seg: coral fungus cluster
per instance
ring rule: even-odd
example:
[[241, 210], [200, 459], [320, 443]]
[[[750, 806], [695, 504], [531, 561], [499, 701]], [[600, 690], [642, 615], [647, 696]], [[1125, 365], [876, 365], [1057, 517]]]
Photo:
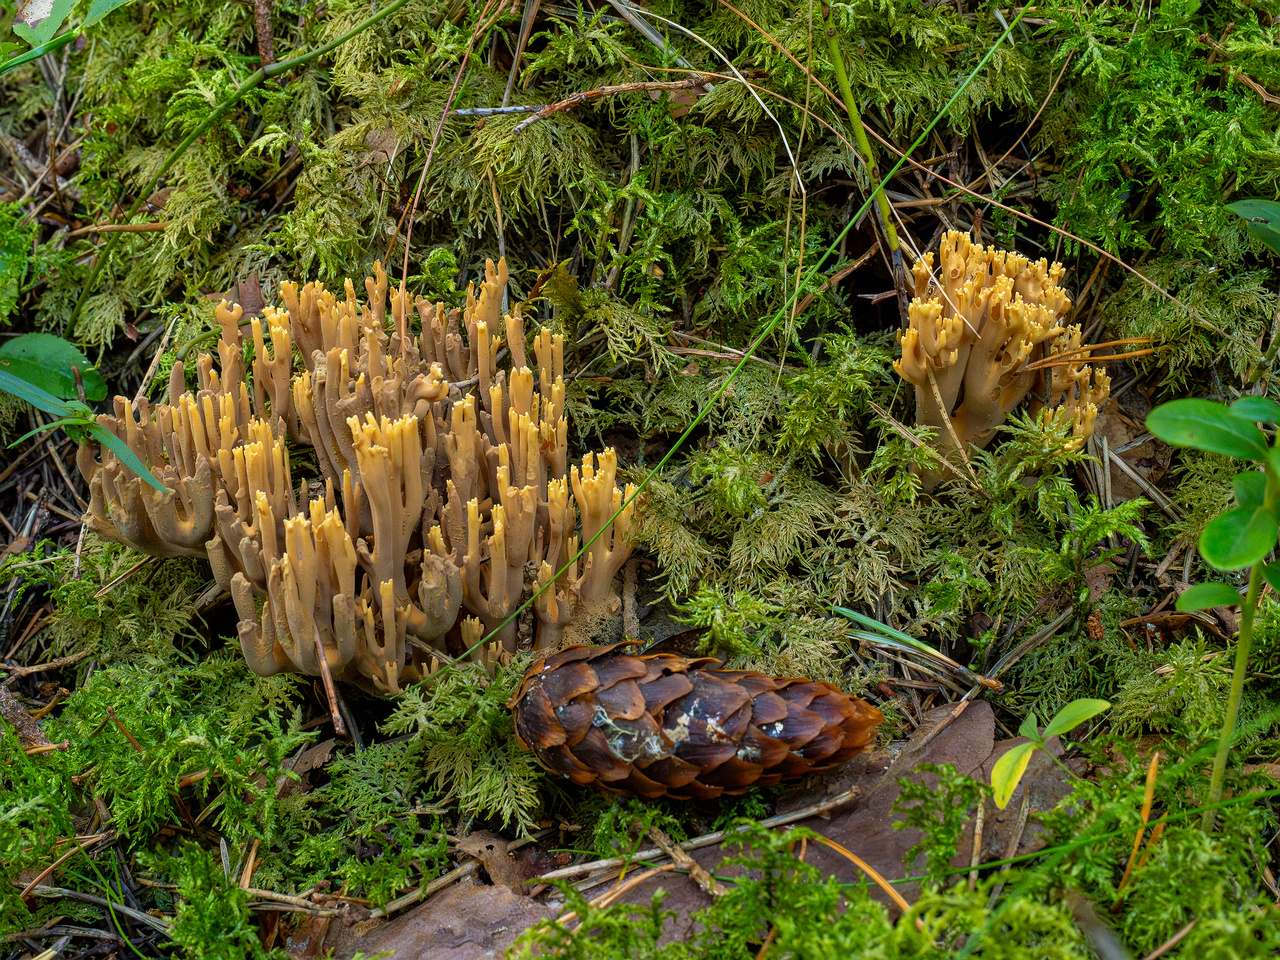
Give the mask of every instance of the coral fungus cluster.
[[[618, 606], [611, 581], [629, 554], [630, 507], [608, 524], [623, 502], [611, 449], [569, 469], [562, 338], [543, 328], [533, 342], [536, 370], [529, 365], [520, 311], [504, 317], [509, 369], [499, 371], [501, 295], [508, 275], [501, 261], [459, 312], [389, 288], [383, 268], [366, 280], [367, 302], [359, 302], [349, 281], [342, 301], [320, 284], [281, 284], [284, 311], [268, 307], [243, 337], [240, 306], [219, 305], [218, 358], [198, 357], [196, 391], [186, 391], [184, 365], [174, 364], [166, 403], [115, 401], [115, 415], [98, 418], [147, 464], [166, 492], [155, 491], [105, 448], [99, 462], [88, 445], [80, 447], [79, 466], [92, 492], [86, 521], [96, 533], [154, 555], [205, 557], [237, 608], [240, 644], [251, 669], [262, 675], [290, 671], [351, 681], [388, 695], [427, 675], [438, 660], [473, 647], [478, 660], [516, 651], [516, 623], [507, 621], [530, 590], [547, 585], [537, 603], [539, 648], [558, 643], [567, 627]], [[294, 488], [288, 445], [312, 447], [320, 476]], [[576, 565], [578, 514], [584, 541], [600, 535]], [[479, 638], [496, 629], [496, 643], [478, 647]], [[411, 330], [411, 310], [421, 322], [417, 337]]]
[[[926, 253], [912, 268], [914, 296], [909, 308], [910, 326], [900, 337], [902, 357], [893, 364], [896, 371], [915, 386], [917, 423], [937, 428], [943, 449], [987, 445], [1008, 414], [1036, 388], [1041, 404], [1073, 419], [1071, 449], [1079, 449], [1091, 434], [1098, 407], [1109, 394], [1110, 380], [1102, 369], [1088, 367], [1080, 349], [1081, 328], [1060, 325], [1072, 303], [1059, 284], [1065, 268], [1042, 259], [1035, 264], [1018, 254], [972, 244], [967, 234], [951, 230], [941, 241], [936, 272], [932, 253]], [[1045, 344], [1050, 363], [1042, 370], [1032, 366], [1038, 346]], [[1052, 364], [1054, 354], [1062, 357], [1062, 363]]]

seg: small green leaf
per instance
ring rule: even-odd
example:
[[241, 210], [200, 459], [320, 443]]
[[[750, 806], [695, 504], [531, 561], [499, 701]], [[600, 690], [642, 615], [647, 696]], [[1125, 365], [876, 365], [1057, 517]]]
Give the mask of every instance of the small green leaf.
[[1273, 201], [1255, 199], [1240, 201], [1227, 205], [1227, 209], [1246, 219], [1248, 232], [1277, 254], [1280, 255], [1280, 203]]
[[1025, 737], [1034, 741], [1038, 741], [1041, 739], [1037, 717], [1034, 713], [1030, 713], [1024, 720], [1019, 729], [1019, 736]]
[[1266, 472], [1250, 470], [1242, 472], [1234, 477], [1232, 483], [1236, 499], [1241, 506], [1254, 510], [1261, 508], [1265, 502], [1266, 484]]
[[1045, 739], [1067, 733], [1086, 721], [1110, 708], [1111, 704], [1106, 700], [1084, 698], [1075, 700], [1065, 705], [1050, 721], [1044, 732]]
[[1273, 509], [1241, 507], [1223, 513], [1211, 520], [1202, 533], [1199, 542], [1199, 550], [1204, 560], [1216, 569], [1229, 570], [1247, 567], [1264, 558], [1275, 548], [1280, 521]]
[[130, 0], [92, 0], [86, 17], [81, 25], [81, 29], [91, 26], [116, 9], [132, 1]]
[[1280, 563], [1271, 563], [1269, 564], [1264, 564], [1262, 569], [1263, 575], [1266, 580], [1271, 586], [1273, 590], [1280, 592]]
[[1037, 747], [1037, 743], [1029, 742], [1016, 745], [1003, 753], [992, 768], [991, 783], [995, 803], [1001, 810], [1006, 807], [1024, 774], [1029, 763], [1032, 754]]
[[1176, 610], [1183, 612], [1190, 612], [1207, 609], [1218, 606], [1233, 606], [1241, 603], [1241, 597], [1235, 589], [1226, 583], [1216, 582], [1197, 584], [1191, 587], [1177, 599]]
[[96, 402], [107, 398], [107, 383], [81, 351], [68, 341], [47, 333], [26, 333], [0, 344], [0, 367], [54, 396], [63, 399], [74, 399], [77, 395], [72, 367], [79, 367], [86, 399]]
[[95, 422], [89, 428], [91, 434], [103, 444], [110, 448], [121, 461], [126, 466], [139, 478], [161, 493], [167, 494], [171, 492], [154, 477], [140, 458], [117, 436]]
[[1163, 404], [1151, 411], [1147, 419], [1147, 427], [1155, 436], [1174, 446], [1183, 446], [1244, 459], [1264, 459], [1269, 449], [1266, 438], [1252, 421], [1232, 412], [1223, 404], [1201, 399], [1182, 399]]
[[14, 395], [39, 409], [56, 417], [72, 417], [76, 408], [69, 403], [49, 394], [25, 380], [10, 373], [0, 363], [0, 391]]
[[1274, 424], [1280, 424], [1280, 403], [1267, 397], [1259, 396], [1246, 396], [1232, 404], [1229, 409], [1234, 413], [1253, 421]]

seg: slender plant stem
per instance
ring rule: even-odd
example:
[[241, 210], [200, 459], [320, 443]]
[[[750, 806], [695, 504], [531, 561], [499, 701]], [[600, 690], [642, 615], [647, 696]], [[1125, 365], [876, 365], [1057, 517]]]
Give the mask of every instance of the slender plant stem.
[[822, 11], [830, 54], [844, 104], [852, 122], [857, 145], [866, 169], [876, 202], [888, 248], [893, 262], [895, 283], [900, 283], [903, 266], [898, 237], [890, 217], [890, 206], [883, 188], [875, 157], [857, 106], [840, 50], [835, 30], [832, 25], [830, 4], [823, 0]]
[[[238, 103], [244, 96], [267, 80], [326, 54], [405, 5], [409, 0], [395, 0], [342, 35], [315, 49], [288, 60], [274, 63], [260, 68], [247, 78], [200, 123], [196, 126], [169, 156], [138, 195], [124, 219], [129, 222], [153, 192], [161, 179], [177, 162], [190, 146]], [[74, 326], [96, 285], [97, 281], [122, 233], [113, 232], [97, 257], [94, 266], [73, 312], [69, 325]]]
[[[1221, 800], [1226, 766], [1243, 691], [1255, 613], [1263, 579], [1262, 569], [1264, 561], [1260, 560], [1252, 565], [1248, 592], [1243, 606], [1240, 630], [1237, 638], [1235, 662], [1226, 713], [1211, 774], [1208, 802], [1211, 806]], [[1207, 832], [1214, 828], [1216, 810], [1211, 808], [1205, 811], [1202, 821], [1202, 828]]]

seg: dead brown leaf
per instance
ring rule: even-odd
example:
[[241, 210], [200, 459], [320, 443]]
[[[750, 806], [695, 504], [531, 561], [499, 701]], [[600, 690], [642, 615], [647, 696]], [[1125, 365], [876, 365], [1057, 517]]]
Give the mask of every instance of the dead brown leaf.
[[460, 838], [457, 844], [458, 852], [479, 860], [495, 885], [506, 887], [517, 894], [522, 892], [524, 877], [518, 863], [507, 851], [507, 841], [498, 835], [486, 830], [478, 830], [465, 837]]

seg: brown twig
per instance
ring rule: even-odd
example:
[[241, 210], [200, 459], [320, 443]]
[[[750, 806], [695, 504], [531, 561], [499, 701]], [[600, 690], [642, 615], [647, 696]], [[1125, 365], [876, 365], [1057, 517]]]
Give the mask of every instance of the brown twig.
[[1163, 944], [1145, 956], [1142, 960], [1157, 960], [1171, 949], [1185, 937], [1196, 925], [1198, 919], [1193, 919]]
[[387, 904], [383, 907], [372, 911], [371, 918], [387, 917], [407, 907], [460, 880], [477, 872], [481, 867], [481, 862], [475, 860], [454, 869], [426, 885], [414, 889]]
[[112, 706], [108, 704], [106, 711], [108, 715], [128, 741], [139, 754], [145, 754], [144, 750], [137, 740], [133, 736], [118, 716]]
[[705, 85], [713, 78], [700, 74], [695, 74], [683, 80], [673, 81], [640, 82], [605, 86], [591, 90], [578, 92], [560, 101], [548, 105], [532, 115], [519, 122], [511, 132], [516, 136], [537, 122], [547, 119], [556, 114], [612, 95], [635, 92], [664, 91], [672, 91]]
[[42, 745], [32, 746], [24, 748], [24, 754], [28, 756], [43, 754], [43, 753], [64, 751], [69, 749], [69, 741], [65, 741], [58, 743], [53, 743]]
[[[561, 868], [529, 879], [525, 883], [532, 883], [578, 876], [598, 870], [616, 868], [638, 860], [650, 860], [662, 856], [663, 852], [657, 848], [648, 848], [636, 852], [629, 857], [614, 857]], [[861, 792], [856, 786], [830, 799], [786, 814], [780, 815], [761, 821], [762, 826], [769, 828], [787, 825], [814, 816], [819, 816], [836, 809], [855, 799]], [[682, 844], [683, 849], [687, 851], [713, 845], [733, 836], [739, 831], [730, 830], [709, 833]]]
[[968, 889], [972, 892], [976, 889], [982, 844], [985, 815], [985, 806], [986, 796], [983, 792], [979, 797], [979, 803], [974, 822], [973, 841], [970, 863], [970, 872], [968, 878]]
[[272, 11], [271, 0], [253, 0], [256, 39], [259, 56], [259, 67], [265, 67], [276, 62], [274, 48], [274, 38], [270, 19]]
[[76, 854], [82, 852], [87, 852], [87, 848], [95, 845], [112, 834], [111, 830], [88, 838], [83, 842], [77, 839], [74, 847], [56, 860], [28, 883], [19, 894], [20, 899], [25, 899], [64, 862]]
[[796, 306], [793, 313], [793, 317], [797, 317], [821, 294], [832, 288], [841, 281], [866, 263], [879, 249], [879, 240], [877, 236], [873, 241], [869, 249], [854, 262], [841, 269], [828, 278], [818, 289], [806, 295]]
[[314, 638], [322, 681], [325, 691], [335, 732], [342, 737], [347, 731], [341, 714], [337, 692], [329, 666], [326, 653], [317, 627], [314, 632]]
[[158, 558], [152, 557], [145, 557], [130, 568], [99, 589], [94, 595], [94, 599], [100, 599], [117, 586], [124, 582], [140, 570], [144, 566]]
[[10, 667], [0, 663], [0, 669], [7, 670], [12, 678], [19, 679], [35, 673], [56, 669], [73, 664], [90, 656], [90, 651], [83, 651], [76, 654], [28, 667], [20, 666]]
[[692, 880], [706, 893], [717, 898], [725, 895], [730, 891], [712, 877], [705, 868], [695, 860], [682, 848], [656, 826], [650, 826], [646, 834], [673, 862], [676, 867], [687, 872]]

